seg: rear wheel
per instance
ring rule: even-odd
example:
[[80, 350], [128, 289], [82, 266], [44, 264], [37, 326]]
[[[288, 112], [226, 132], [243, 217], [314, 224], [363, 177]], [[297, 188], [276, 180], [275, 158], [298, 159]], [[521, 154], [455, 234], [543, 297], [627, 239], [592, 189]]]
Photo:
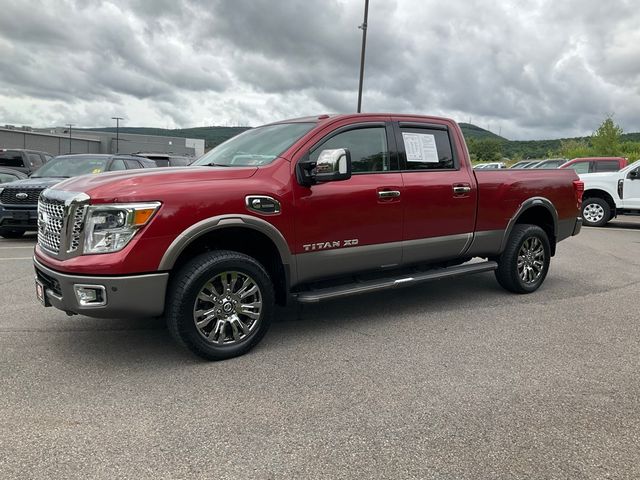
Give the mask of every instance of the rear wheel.
[[0, 229], [0, 236], [4, 238], [11, 239], [15, 239], [20, 238], [24, 235], [25, 231], [24, 230], [8, 229]]
[[593, 197], [583, 200], [582, 211], [583, 224], [587, 226], [602, 227], [612, 218], [611, 208], [607, 201], [598, 197]]
[[530, 293], [538, 289], [544, 281], [548, 272], [550, 261], [550, 245], [546, 232], [541, 228], [535, 225], [523, 224], [516, 224], [513, 229], [504, 251], [498, 259], [498, 268], [495, 272], [496, 279], [503, 288], [515, 293]]
[[219, 251], [198, 256], [183, 266], [173, 278], [167, 302], [166, 319], [168, 328], [175, 339], [196, 354], [208, 360], [221, 360], [241, 355], [247, 352], [261, 340], [270, 326], [274, 305], [274, 291], [271, 280], [262, 265], [249, 256], [231, 251]]

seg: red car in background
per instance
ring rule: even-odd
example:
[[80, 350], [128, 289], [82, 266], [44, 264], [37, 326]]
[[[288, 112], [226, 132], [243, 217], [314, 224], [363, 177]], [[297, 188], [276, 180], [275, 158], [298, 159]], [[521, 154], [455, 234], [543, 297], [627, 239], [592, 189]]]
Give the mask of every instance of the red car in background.
[[628, 165], [627, 159], [620, 157], [585, 157], [583, 158], [575, 158], [560, 166], [561, 169], [570, 168], [574, 170], [579, 174], [603, 172], [611, 172], [620, 170]]

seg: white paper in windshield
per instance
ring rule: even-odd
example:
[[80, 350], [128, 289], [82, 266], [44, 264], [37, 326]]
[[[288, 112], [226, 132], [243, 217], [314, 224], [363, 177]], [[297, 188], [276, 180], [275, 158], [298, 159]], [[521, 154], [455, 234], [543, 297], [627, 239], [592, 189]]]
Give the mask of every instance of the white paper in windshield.
[[439, 159], [434, 135], [430, 134], [423, 134], [402, 132], [408, 162], [438, 163]]

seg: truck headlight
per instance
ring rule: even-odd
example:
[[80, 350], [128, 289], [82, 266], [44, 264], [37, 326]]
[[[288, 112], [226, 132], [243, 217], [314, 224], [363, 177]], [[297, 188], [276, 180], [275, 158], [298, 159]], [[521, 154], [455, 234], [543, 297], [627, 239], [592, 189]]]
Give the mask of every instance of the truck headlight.
[[116, 252], [124, 248], [131, 240], [139, 229], [148, 223], [160, 206], [159, 201], [150, 203], [130, 204], [109, 204], [88, 206], [85, 225], [85, 239], [84, 254], [109, 253]]

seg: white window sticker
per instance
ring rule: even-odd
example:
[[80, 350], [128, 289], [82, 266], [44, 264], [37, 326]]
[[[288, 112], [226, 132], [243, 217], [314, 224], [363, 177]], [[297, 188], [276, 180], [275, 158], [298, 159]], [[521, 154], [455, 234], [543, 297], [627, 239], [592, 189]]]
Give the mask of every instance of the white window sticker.
[[403, 132], [402, 134], [408, 162], [439, 163], [439, 158], [434, 135], [430, 134], [407, 133]]

